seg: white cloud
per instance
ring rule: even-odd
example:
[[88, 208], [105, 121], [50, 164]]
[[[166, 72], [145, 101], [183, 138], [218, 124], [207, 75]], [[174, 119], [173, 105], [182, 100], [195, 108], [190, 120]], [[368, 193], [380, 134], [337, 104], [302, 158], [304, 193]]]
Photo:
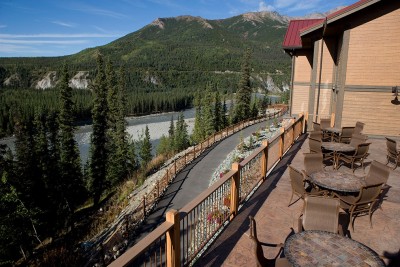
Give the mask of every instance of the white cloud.
[[48, 49], [39, 49], [36, 47], [32, 47], [21, 45], [6, 44], [2, 44], [0, 47], [0, 53], [8, 54], [12, 54], [13, 56], [17, 53], [27, 54], [28, 53], [40, 55], [53, 55], [56, 53], [55, 52]]
[[266, 2], [262, 1], [260, 1], [259, 4], [258, 11], [273, 11], [276, 9], [271, 5], [267, 5]]
[[0, 43], [9, 44], [81, 44], [88, 43], [88, 41], [86, 40], [23, 40], [17, 39], [19, 40], [11, 39], [0, 39]]
[[91, 33], [71, 34], [48, 34], [44, 33], [46, 34], [0, 34], [0, 38], [110, 38], [119, 37], [122, 35], [120, 34], [107, 34]]
[[62, 26], [71, 28], [76, 27], [76, 24], [70, 23], [59, 21], [54, 21], [51, 23], [56, 24]]

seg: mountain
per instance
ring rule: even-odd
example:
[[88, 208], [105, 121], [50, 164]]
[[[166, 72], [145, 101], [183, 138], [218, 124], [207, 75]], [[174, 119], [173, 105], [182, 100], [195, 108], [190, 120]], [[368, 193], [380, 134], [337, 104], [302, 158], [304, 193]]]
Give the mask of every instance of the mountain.
[[283, 51], [281, 47], [288, 23], [288, 18], [280, 15], [275, 12], [253, 12], [225, 19], [215, 20], [208, 20], [200, 17], [184, 16], [165, 18], [158, 18], [148, 25], [137, 31], [129, 34], [106, 45], [87, 49], [73, 55], [62, 57], [22, 58], [0, 58], [0, 86], [6, 87], [5, 81], [13, 75], [14, 83], [7, 82], [9, 87], [40, 87], [41, 83], [50, 88], [57, 81], [48, 81], [46, 77], [55, 77], [55, 73], [63, 62], [67, 62], [72, 73], [71, 77], [75, 75], [80, 71], [89, 71], [88, 80], [95, 69], [95, 55], [100, 52], [107, 58], [111, 59], [115, 65], [125, 65], [130, 75], [129, 83], [131, 88], [161, 89], [186, 88], [204, 88], [205, 84], [210, 81], [215, 83], [223, 90], [235, 89], [238, 82], [242, 58], [246, 47], [250, 47], [252, 51], [252, 75], [258, 76], [253, 80], [255, 87], [265, 88], [264, 84], [270, 76], [279, 87], [288, 83], [290, 72], [290, 59]]

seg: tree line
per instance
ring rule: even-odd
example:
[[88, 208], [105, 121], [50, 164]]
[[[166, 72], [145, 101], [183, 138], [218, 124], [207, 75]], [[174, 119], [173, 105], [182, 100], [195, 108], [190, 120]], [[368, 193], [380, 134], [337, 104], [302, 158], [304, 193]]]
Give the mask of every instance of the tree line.
[[[57, 88], [53, 90], [55, 107], [51, 112], [47, 112], [46, 105], [39, 105], [34, 108], [32, 121], [11, 113], [16, 140], [14, 153], [5, 146], [0, 146], [0, 264], [10, 264], [21, 258], [29, 258], [29, 254], [49, 237], [56, 237], [62, 240], [72, 257], [67, 261], [69, 265], [79, 265], [79, 255], [72, 253], [79, 222], [76, 216], [80, 208], [90, 202], [94, 210], [98, 209], [104, 199], [127, 179], [135, 179], [131, 175], [137, 168], [145, 169], [153, 157], [148, 126], [137, 141], [133, 140], [127, 135], [125, 117], [128, 111], [127, 73], [122, 65], [117, 72], [110, 59], [104, 62], [103, 56], [98, 54], [95, 75], [89, 92], [93, 104], [90, 111], [93, 128], [88, 161], [82, 169], [77, 143], [74, 139], [79, 103], [76, 92], [68, 86], [69, 72], [67, 66], [63, 67]], [[250, 50], [247, 50], [243, 59], [241, 75], [235, 100], [231, 94], [231, 107], [228, 112], [226, 95], [221, 96], [217, 85], [210, 82], [206, 84], [205, 90], [197, 90], [195, 97], [196, 116], [193, 134], [189, 136], [183, 114], [180, 113], [175, 124], [172, 117], [167, 137], [162, 135], [157, 151], [157, 155], [171, 155], [203, 140], [213, 133], [241, 120], [257, 116], [260, 111], [259, 107], [264, 107], [267, 103], [266, 99], [251, 99], [252, 85], [250, 77]]]

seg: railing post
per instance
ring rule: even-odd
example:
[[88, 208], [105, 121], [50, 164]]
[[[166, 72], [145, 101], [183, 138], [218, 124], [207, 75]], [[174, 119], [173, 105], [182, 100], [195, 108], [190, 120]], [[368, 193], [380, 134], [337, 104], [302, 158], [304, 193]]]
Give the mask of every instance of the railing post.
[[232, 165], [231, 169], [235, 171], [234, 175], [231, 178], [231, 200], [230, 207], [232, 215], [231, 216], [231, 220], [235, 217], [238, 211], [239, 201], [239, 197], [240, 177], [240, 170], [241, 166], [238, 162], [234, 162]]
[[175, 176], [177, 172], [176, 159], [174, 161], [174, 174]]
[[309, 117], [308, 112], [308, 111], [304, 114], [303, 123], [303, 127], [302, 132], [303, 134], [306, 133], [307, 128], [308, 126], [307, 127], [308, 119], [308, 115]]
[[263, 152], [261, 162], [262, 166], [261, 167], [263, 180], [267, 179], [266, 178], [266, 176], [268, 169], [268, 158], [269, 142], [268, 140], [264, 140], [263, 142], [262, 140], [262, 146], [265, 146], [263, 150]]
[[292, 141], [291, 145], [293, 145], [295, 141], [295, 118], [293, 118], [291, 119], [292, 135]]
[[173, 227], [166, 233], [166, 266], [169, 267], [180, 267], [180, 219], [179, 212], [175, 210], [169, 210], [166, 214], [166, 221], [172, 223], [173, 223]]
[[158, 180], [157, 183], [157, 199], [160, 195], [160, 185]]
[[213, 143], [215, 143], [215, 133], [213, 133]]
[[196, 145], [194, 145], [193, 154], [193, 161], [196, 157]]
[[280, 159], [282, 158], [284, 151], [284, 135], [285, 131], [284, 127], [281, 127], [280, 130], [280, 134], [281, 132], [280, 137]]

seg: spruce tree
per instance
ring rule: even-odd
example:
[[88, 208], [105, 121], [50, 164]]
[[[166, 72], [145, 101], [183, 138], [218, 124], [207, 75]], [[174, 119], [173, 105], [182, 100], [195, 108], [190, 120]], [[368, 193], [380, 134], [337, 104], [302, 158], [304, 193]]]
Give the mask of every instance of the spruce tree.
[[141, 164], [142, 168], [146, 167], [147, 163], [151, 161], [152, 157], [151, 150], [152, 152], [152, 146], [150, 140], [150, 135], [148, 126], [146, 125], [144, 133], [142, 133], [141, 140], [140, 150], [139, 154], [141, 158]]
[[108, 153], [107, 148], [107, 84], [103, 58], [101, 54], [98, 54], [97, 59], [97, 73], [91, 87], [94, 97], [92, 113], [93, 124], [92, 126], [93, 130], [91, 138], [90, 159], [90, 169], [91, 189], [93, 196], [94, 205], [98, 205], [103, 192], [107, 187], [106, 181]]
[[223, 129], [227, 127], [229, 123], [228, 118], [226, 100], [225, 96], [223, 99], [222, 113], [221, 111], [222, 121], [221, 119], [222, 123], [222, 128], [220, 129]]
[[185, 121], [184, 120], [184, 116], [182, 112], [179, 113], [178, 119], [176, 123], [176, 128], [175, 126], [176, 132], [174, 138], [175, 149], [178, 151], [179, 151], [183, 150], [187, 148], [189, 144], [189, 139], [187, 129], [187, 125]]
[[248, 118], [251, 116], [250, 101], [251, 103], [251, 93], [252, 93], [250, 81], [250, 61], [251, 53], [249, 47], [245, 53], [241, 69], [241, 76], [236, 94], [236, 98], [235, 109], [233, 117], [233, 122], [238, 122]]
[[75, 120], [73, 111], [74, 109], [74, 104], [72, 100], [72, 89], [69, 85], [69, 76], [67, 66], [64, 64], [61, 80], [59, 85], [60, 95], [60, 104], [59, 123], [60, 131], [59, 135], [60, 141], [60, 165], [61, 173], [60, 178], [57, 182], [58, 186], [58, 191], [62, 200], [61, 208], [60, 212], [66, 215], [73, 213], [75, 208], [86, 198], [86, 191], [84, 185], [79, 151], [77, 143], [74, 138], [74, 133], [76, 129], [74, 122]]
[[223, 117], [223, 108], [220, 97], [219, 91], [217, 90], [215, 94], [214, 105], [214, 125], [215, 131], [218, 131], [224, 128]]
[[213, 101], [214, 101], [213, 96], [212, 87], [211, 83], [208, 83], [206, 87], [205, 97], [201, 100], [203, 101], [202, 108], [203, 106], [202, 116], [203, 134], [202, 139], [204, 139], [209, 136], [215, 132], [215, 127], [214, 120], [215, 122], [213, 106], [214, 108]]
[[[175, 129], [174, 125], [173, 116], [171, 116], [170, 126], [168, 132], [168, 138], [165, 140], [163, 140], [163, 145], [166, 145], [167, 140], [168, 141], [169, 151], [164, 151], [167, 152], [171, 152], [176, 150], [177, 149], [175, 143], [174, 144], [175, 133]], [[164, 150], [166, 149], [161, 149]]]
[[192, 138], [195, 143], [198, 143], [202, 141], [204, 136], [204, 132], [203, 121], [202, 116], [203, 110], [202, 103], [203, 105], [202, 99], [203, 95], [201, 94], [200, 90], [198, 90], [195, 95], [194, 101], [195, 109], [195, 118], [194, 127], [192, 135]]

